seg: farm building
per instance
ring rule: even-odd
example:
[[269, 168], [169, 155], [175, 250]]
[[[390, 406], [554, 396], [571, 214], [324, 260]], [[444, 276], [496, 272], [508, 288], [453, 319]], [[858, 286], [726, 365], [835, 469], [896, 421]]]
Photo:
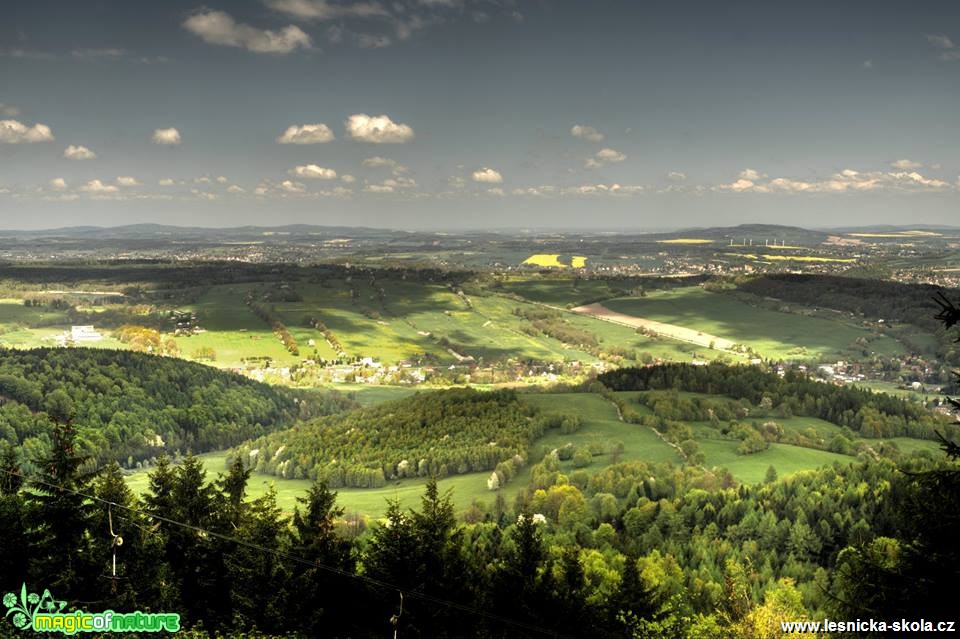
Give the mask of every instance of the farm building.
[[93, 326], [87, 325], [85, 326], [72, 326], [70, 332], [69, 339], [74, 342], [92, 342], [101, 340], [102, 336]]

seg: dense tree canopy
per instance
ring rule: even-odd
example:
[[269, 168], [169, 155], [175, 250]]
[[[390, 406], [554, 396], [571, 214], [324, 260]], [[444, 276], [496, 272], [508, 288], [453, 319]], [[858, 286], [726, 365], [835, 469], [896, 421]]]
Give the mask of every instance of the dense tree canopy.
[[304, 423], [244, 444], [237, 449], [237, 454], [251, 461], [258, 470], [290, 478], [322, 479], [334, 487], [349, 486], [365, 487], [382, 486], [386, 481], [406, 477], [442, 476], [495, 469], [499, 463], [515, 458], [522, 462], [530, 445], [552, 422], [529, 405], [520, 401], [514, 391], [482, 392], [470, 389], [454, 389], [427, 393]]
[[[294, 393], [250, 380], [245, 377], [177, 359], [114, 350], [73, 348], [68, 349], [0, 350], [0, 441], [25, 448], [28, 458], [37, 457], [51, 445], [51, 428], [46, 414], [59, 409], [70, 417], [78, 432], [78, 447], [98, 461], [116, 460], [122, 463], [147, 459], [163, 451], [204, 451], [229, 446], [293, 422], [307, 406]], [[352, 405], [349, 401], [315, 396], [306, 402], [322, 413]]]
[[914, 402], [887, 394], [849, 386], [838, 386], [820, 382], [802, 373], [789, 371], [782, 376], [755, 366], [741, 366], [713, 363], [702, 366], [683, 364], [667, 364], [651, 367], [622, 369], [606, 372], [598, 377], [599, 381], [612, 390], [675, 390], [724, 395], [758, 405], [766, 402], [779, 409], [782, 414], [815, 417], [852, 429], [865, 437], [886, 437], [905, 436], [917, 438], [937, 439], [937, 430], [955, 432], [957, 427], [945, 425], [949, 419]]

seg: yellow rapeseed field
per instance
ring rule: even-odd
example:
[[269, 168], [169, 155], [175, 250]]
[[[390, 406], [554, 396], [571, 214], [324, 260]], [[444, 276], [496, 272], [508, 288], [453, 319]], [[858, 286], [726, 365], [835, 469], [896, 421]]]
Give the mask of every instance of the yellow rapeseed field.
[[535, 254], [523, 261], [523, 264], [544, 267], [548, 267], [565, 268], [569, 267], [578, 268], [585, 268], [588, 257], [583, 256], [570, 256], [570, 264], [566, 264], [560, 261], [560, 254]]
[[736, 256], [751, 260], [788, 261], [821, 262], [851, 263], [857, 260], [854, 258], [833, 258], [818, 256], [779, 255], [764, 254], [760, 255], [748, 253], [725, 253], [725, 255]]
[[524, 264], [546, 267], [556, 267], [562, 268], [567, 267], [559, 261], [559, 254], [536, 254], [527, 258], [523, 263]]

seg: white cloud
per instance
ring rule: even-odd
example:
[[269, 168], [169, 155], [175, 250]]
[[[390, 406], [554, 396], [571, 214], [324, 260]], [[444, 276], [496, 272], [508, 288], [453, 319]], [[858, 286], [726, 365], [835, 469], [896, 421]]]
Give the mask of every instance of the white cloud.
[[95, 153], [86, 147], [81, 145], [70, 145], [64, 150], [63, 157], [65, 158], [75, 160], [88, 160], [97, 158], [96, 153]]
[[115, 193], [119, 190], [117, 186], [105, 184], [100, 179], [94, 179], [89, 181], [84, 185], [80, 187], [80, 190], [89, 193], [96, 194]]
[[741, 192], [754, 189], [755, 185], [754, 181], [742, 177], [732, 183], [719, 186], [719, 188], [723, 190], [727, 190], [735, 192]]
[[414, 136], [414, 131], [409, 125], [394, 122], [386, 115], [371, 116], [361, 113], [352, 115], [346, 120], [345, 125], [347, 135], [354, 140], [375, 143], [402, 143], [411, 140]]
[[465, 188], [467, 184], [466, 180], [462, 177], [458, 176], [450, 176], [447, 181], [450, 187], [454, 189], [461, 189]]
[[544, 197], [554, 195], [557, 189], [551, 185], [545, 185], [543, 186], [535, 187], [515, 188], [510, 192], [514, 195], [521, 196]]
[[287, 192], [292, 193], [301, 193], [305, 192], [305, 186], [301, 183], [289, 180], [286, 180], [280, 183], [280, 188]]
[[219, 199], [220, 196], [214, 193], [208, 192], [193, 188], [190, 192], [198, 199], [208, 201], [213, 201]]
[[67, 183], [63, 177], [57, 177], [59, 178], [54, 178], [49, 181], [50, 186], [55, 189], [60, 190], [66, 189], [68, 187]]
[[922, 163], [907, 159], [900, 159], [893, 162], [891, 162], [891, 166], [898, 169], [909, 170], [919, 169], [923, 167]]
[[667, 179], [671, 181], [678, 182], [684, 181], [687, 179], [687, 175], [685, 173], [677, 171], [672, 171], [667, 174]]
[[173, 186], [175, 185], [175, 181], [171, 178], [163, 178], [158, 181], [158, 185], [167, 187], [168, 186]]
[[229, 181], [227, 177], [223, 176], [219, 176], [216, 178], [216, 182], [220, 184], [227, 184]]
[[914, 171], [900, 171], [888, 172], [878, 171], [862, 172], [851, 169], [845, 169], [825, 179], [813, 180], [805, 180], [786, 177], [779, 177], [763, 182], [766, 176], [757, 174], [753, 180], [747, 178], [741, 172], [741, 177], [732, 183], [718, 185], [715, 190], [741, 193], [829, 193], [836, 194], [878, 191], [882, 190], [896, 192], [939, 191], [951, 188], [949, 183], [939, 179], [926, 177]]
[[351, 17], [356, 18], [384, 17], [390, 15], [383, 6], [375, 2], [356, 2], [340, 4], [331, 3], [324, 0], [266, 0], [265, 4], [273, 10], [291, 15], [302, 19], [324, 21]]
[[347, 184], [353, 183], [357, 180], [356, 179], [353, 175], [348, 174], [344, 174], [339, 178], [345, 183], [349, 183]]
[[751, 181], [755, 181], [767, 176], [753, 169], [747, 168], [740, 172], [739, 176], [742, 180]]
[[929, 43], [941, 51], [940, 59], [944, 61], [960, 60], [960, 52], [950, 37], [942, 35], [927, 35], [926, 38]]
[[32, 143], [50, 141], [54, 139], [50, 127], [44, 124], [36, 123], [30, 127], [16, 120], [8, 119], [10, 120], [0, 120], [0, 143], [8, 143], [12, 144], [25, 143]]
[[379, 156], [375, 156], [362, 160], [361, 165], [367, 168], [390, 168], [393, 175], [396, 176], [402, 175], [408, 172], [409, 168], [392, 159]]
[[15, 106], [4, 103], [0, 103], [0, 116], [11, 117], [15, 117], [20, 114], [20, 110]]
[[228, 193], [237, 194], [241, 194], [245, 192], [245, 190], [241, 187], [237, 185], [231, 185], [226, 189]]
[[472, 179], [476, 182], [498, 184], [503, 182], [503, 178], [501, 173], [494, 169], [485, 167], [472, 173]]
[[639, 185], [622, 185], [617, 183], [609, 184], [598, 183], [566, 187], [558, 187], [550, 185], [512, 189], [511, 194], [516, 196], [527, 197], [550, 197], [559, 196], [582, 197], [627, 197], [641, 194], [647, 191], [646, 187]]
[[333, 132], [326, 124], [320, 123], [313, 124], [291, 125], [275, 140], [281, 144], [301, 144], [299, 145], [326, 143], [335, 139]]
[[401, 177], [394, 178], [384, 180], [382, 184], [397, 189], [402, 189], [413, 188], [417, 186], [416, 181], [411, 178]]
[[938, 34], [931, 34], [926, 36], [927, 41], [936, 48], [945, 50], [954, 49], [955, 45], [951, 39], [951, 38], [946, 35]]
[[633, 195], [644, 191], [644, 187], [640, 186], [622, 185], [615, 183], [610, 185], [604, 184], [591, 184], [563, 189], [563, 194], [580, 195], [588, 196], [593, 195], [611, 195], [620, 196]]
[[277, 31], [261, 29], [237, 22], [227, 13], [220, 11], [207, 11], [190, 16], [183, 23], [183, 27], [210, 44], [238, 47], [257, 53], [266, 53], [287, 54], [299, 47], [310, 48], [312, 39], [296, 25], [289, 25]]
[[396, 165], [396, 161], [391, 159], [379, 156], [369, 157], [361, 161], [363, 167], [371, 168], [392, 167]]
[[498, 197], [503, 196], [507, 193], [500, 187], [495, 187], [487, 190], [487, 193]]
[[151, 139], [154, 144], [169, 146], [179, 145], [181, 142], [181, 136], [179, 131], [175, 128], [169, 128], [154, 129]]
[[365, 192], [382, 194], [393, 193], [395, 189], [390, 185], [371, 184], [364, 187]]
[[576, 124], [571, 128], [570, 132], [573, 137], [584, 139], [594, 142], [601, 142], [605, 136], [592, 126]]
[[315, 164], [297, 166], [289, 171], [290, 174], [301, 178], [320, 179], [326, 180], [335, 179], [337, 175], [336, 171], [332, 169], [319, 166]]
[[595, 154], [592, 158], [588, 158], [585, 162], [585, 166], [588, 168], [598, 168], [607, 164], [623, 162], [626, 158], [625, 154], [622, 153], [611, 148], [603, 148]]
[[136, 186], [140, 185], [139, 181], [133, 177], [129, 176], [118, 176], [116, 179], [116, 183], [120, 186]]

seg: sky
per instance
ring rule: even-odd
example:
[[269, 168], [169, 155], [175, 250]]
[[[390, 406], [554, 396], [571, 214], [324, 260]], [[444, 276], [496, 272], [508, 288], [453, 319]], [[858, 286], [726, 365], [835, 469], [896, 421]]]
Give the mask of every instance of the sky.
[[377, 0], [209, 0], [202, 2], [61, 1], [5, 1], [0, 22], [0, 229], [150, 223], [211, 227], [300, 223], [412, 229], [577, 228], [628, 230], [757, 223], [819, 227], [882, 224], [959, 224], [960, 215], [960, 2], [747, 1]]

